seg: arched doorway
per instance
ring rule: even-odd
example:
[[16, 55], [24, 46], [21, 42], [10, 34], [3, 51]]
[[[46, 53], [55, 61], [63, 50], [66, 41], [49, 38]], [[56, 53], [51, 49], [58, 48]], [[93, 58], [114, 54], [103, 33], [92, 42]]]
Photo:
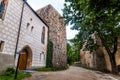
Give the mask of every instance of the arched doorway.
[[31, 69], [32, 63], [32, 50], [31, 49], [28, 45], [22, 48], [24, 49], [21, 50], [21, 54], [19, 56], [19, 61], [18, 68], [21, 70]]

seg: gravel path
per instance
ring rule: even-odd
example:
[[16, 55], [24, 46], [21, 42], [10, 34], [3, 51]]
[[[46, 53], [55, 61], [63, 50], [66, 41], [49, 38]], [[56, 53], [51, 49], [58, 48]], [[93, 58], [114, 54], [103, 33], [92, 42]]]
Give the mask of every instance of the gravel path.
[[105, 74], [101, 72], [88, 70], [83, 68], [72, 66], [68, 69], [63, 71], [51, 72], [38, 72], [32, 73], [32, 77], [24, 79], [25, 80], [120, 80], [119, 76], [118, 78], [115, 78], [109, 74]]

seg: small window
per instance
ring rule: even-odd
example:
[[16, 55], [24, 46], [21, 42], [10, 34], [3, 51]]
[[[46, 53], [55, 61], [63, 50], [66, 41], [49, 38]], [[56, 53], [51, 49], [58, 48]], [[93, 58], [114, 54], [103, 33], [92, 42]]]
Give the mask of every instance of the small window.
[[27, 30], [30, 25], [30, 23], [27, 23], [27, 24], [26, 28]]
[[34, 26], [31, 27], [31, 32], [33, 32]]
[[41, 60], [44, 60], [44, 52], [42, 52], [42, 57], [43, 59]]
[[44, 45], [45, 41], [45, 27], [43, 27], [42, 32], [41, 39], [41, 41]]
[[32, 18], [30, 18], [30, 21], [32, 21]]
[[44, 55], [44, 61], [45, 59], [45, 53]]
[[41, 60], [42, 54], [40, 52], [40, 62]]
[[45, 59], [45, 55], [43, 51], [41, 54], [40, 52], [40, 61], [44, 61]]
[[2, 52], [4, 47], [5, 42], [4, 41], [0, 41], [0, 52]]
[[45, 59], [45, 55], [43, 51], [42, 53], [42, 59], [44, 62]]

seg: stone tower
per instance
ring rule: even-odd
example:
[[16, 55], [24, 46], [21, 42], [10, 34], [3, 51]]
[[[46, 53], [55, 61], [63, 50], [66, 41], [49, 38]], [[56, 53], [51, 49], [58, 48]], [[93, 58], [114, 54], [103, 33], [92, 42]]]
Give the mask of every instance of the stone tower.
[[66, 46], [66, 28], [64, 20], [62, 19], [60, 14], [55, 10], [56, 9], [51, 6], [51, 5], [47, 5], [47, 6], [42, 8], [38, 10], [37, 11], [38, 15], [46, 22], [49, 27], [49, 40], [53, 42], [53, 56], [52, 63], [54, 68], [66, 68], [67, 66], [67, 61]]

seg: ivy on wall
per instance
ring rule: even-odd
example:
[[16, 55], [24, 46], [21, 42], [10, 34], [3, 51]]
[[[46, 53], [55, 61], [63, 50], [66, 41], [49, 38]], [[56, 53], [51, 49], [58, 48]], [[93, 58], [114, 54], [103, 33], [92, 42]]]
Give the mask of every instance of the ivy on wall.
[[52, 41], [48, 41], [47, 50], [47, 56], [46, 65], [47, 69], [49, 66], [49, 68], [53, 67], [52, 64], [53, 51], [53, 45]]

